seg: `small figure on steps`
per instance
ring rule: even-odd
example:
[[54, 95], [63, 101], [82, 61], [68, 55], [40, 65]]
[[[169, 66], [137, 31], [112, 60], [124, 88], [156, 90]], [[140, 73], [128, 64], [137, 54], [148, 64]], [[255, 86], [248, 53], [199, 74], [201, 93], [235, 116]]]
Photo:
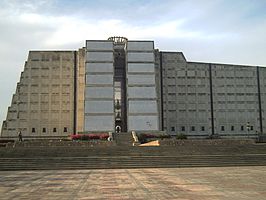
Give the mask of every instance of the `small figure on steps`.
[[18, 133], [18, 138], [21, 143], [22, 141], [22, 132], [20, 130]]

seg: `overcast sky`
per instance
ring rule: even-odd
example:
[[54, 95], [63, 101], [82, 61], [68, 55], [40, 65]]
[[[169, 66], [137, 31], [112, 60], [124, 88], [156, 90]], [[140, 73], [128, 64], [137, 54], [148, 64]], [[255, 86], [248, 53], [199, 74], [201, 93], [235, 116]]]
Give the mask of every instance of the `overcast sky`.
[[266, 66], [266, 0], [260, 0], [135, 0], [0, 0], [0, 7], [0, 109], [0, 125], [6, 116], [7, 108], [11, 104], [11, 99], [24, 66], [29, 50], [75, 50], [83, 46], [86, 39], [106, 39], [110, 36], [124, 36], [131, 40], [136, 39], [145, 39], [154, 40], [157, 49], [171, 51], [182, 51], [189, 61], [214, 62]]

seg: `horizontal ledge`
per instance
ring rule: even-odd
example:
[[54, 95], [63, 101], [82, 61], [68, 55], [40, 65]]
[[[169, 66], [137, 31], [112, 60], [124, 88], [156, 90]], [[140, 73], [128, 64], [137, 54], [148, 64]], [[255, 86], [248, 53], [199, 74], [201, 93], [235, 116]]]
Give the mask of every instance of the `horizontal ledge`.
[[145, 87], [156, 87], [156, 85], [154, 84], [128, 84], [128, 88], [133, 87], [131, 88], [136, 87], [140, 88]]
[[130, 113], [128, 114], [129, 118], [131, 116], [143, 116], [141, 117], [150, 116], [158, 116], [158, 113]]
[[85, 87], [89, 88], [92, 87], [109, 87], [113, 88], [113, 84], [85, 84]]
[[86, 75], [114, 75], [114, 72], [85, 72]]
[[111, 60], [107, 61], [96, 61], [86, 60], [85, 63], [113, 63], [115, 61], [109, 61]]
[[157, 100], [157, 98], [129, 98], [126, 100], [131, 101], [136, 101], [134, 100], [138, 101], [139, 100], [144, 101]]
[[142, 71], [136, 72], [131, 72], [127, 71], [127, 75], [154, 75], [157, 73], [153, 72], [140, 72]]
[[127, 63], [144, 63], [155, 64], [155, 61], [127, 61]]
[[114, 98], [85, 98], [84, 102], [85, 101], [114, 101]]
[[114, 112], [112, 113], [84, 113], [85, 116], [114, 116]]
[[130, 52], [135, 53], [154, 53], [154, 49], [148, 50], [132, 50], [128, 49], [130, 50], [127, 49], [127, 53], [132, 53]]
[[114, 52], [113, 48], [111, 49], [90, 49], [86, 48], [86, 53], [93, 52]]

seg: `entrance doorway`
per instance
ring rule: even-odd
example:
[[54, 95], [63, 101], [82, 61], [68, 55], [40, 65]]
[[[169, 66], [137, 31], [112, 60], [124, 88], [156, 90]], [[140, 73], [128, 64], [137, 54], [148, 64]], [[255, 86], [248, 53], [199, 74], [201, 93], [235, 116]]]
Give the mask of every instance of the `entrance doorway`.
[[115, 109], [115, 130], [118, 125], [120, 128], [120, 132], [127, 132], [127, 110], [126, 83], [126, 63], [125, 54], [126, 56], [125, 49], [125, 44], [116, 44], [114, 47], [114, 91], [115, 97], [114, 101]]

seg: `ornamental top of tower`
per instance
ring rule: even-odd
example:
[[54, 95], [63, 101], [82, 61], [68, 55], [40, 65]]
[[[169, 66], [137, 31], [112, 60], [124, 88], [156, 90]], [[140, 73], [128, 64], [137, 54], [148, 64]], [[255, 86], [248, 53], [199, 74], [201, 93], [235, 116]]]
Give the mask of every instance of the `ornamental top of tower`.
[[126, 44], [128, 40], [126, 37], [116, 36], [112, 37], [109, 37], [108, 40], [110, 40], [114, 42], [114, 44]]

